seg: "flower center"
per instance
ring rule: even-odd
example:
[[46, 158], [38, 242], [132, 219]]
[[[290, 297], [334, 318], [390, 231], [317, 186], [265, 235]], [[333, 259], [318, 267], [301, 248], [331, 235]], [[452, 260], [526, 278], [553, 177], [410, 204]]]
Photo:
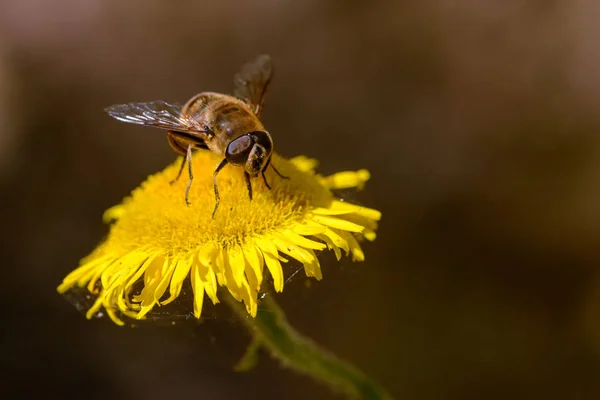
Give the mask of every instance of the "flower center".
[[190, 206], [185, 204], [185, 190], [190, 178], [185, 171], [176, 183], [169, 184], [177, 176], [180, 160], [176, 161], [164, 170], [152, 176], [137, 189], [118, 207], [120, 216], [112, 227], [108, 245], [125, 253], [142, 248], [151, 248], [160, 253], [167, 255], [190, 251], [207, 242], [215, 242], [222, 246], [245, 242], [248, 236], [259, 235], [283, 228], [302, 219], [307, 211], [314, 207], [327, 207], [333, 199], [329, 191], [317, 182], [312, 173], [300, 171], [287, 160], [274, 155], [272, 161], [281, 174], [291, 179], [282, 179], [270, 166], [264, 175], [272, 189], [268, 189], [261, 177], [251, 179], [254, 198], [250, 200], [242, 169], [231, 165], [226, 166], [218, 175], [217, 181], [221, 202], [213, 220], [211, 216], [215, 203], [213, 183], [213, 173], [221, 158], [207, 151], [199, 151], [194, 154], [192, 165], [194, 177], [189, 194]]

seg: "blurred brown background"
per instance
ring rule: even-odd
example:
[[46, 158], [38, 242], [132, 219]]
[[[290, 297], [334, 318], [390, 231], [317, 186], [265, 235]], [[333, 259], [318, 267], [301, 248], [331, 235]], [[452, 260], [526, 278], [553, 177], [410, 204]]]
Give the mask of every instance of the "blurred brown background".
[[283, 156], [302, 154], [321, 159], [320, 172], [369, 168], [374, 179], [354, 199], [384, 212], [377, 242], [365, 245], [366, 263], [338, 265], [326, 257], [324, 279], [307, 290], [299, 278], [279, 297], [295, 327], [374, 377], [399, 399], [600, 398], [600, 92], [599, 3], [590, 0], [518, 1], [338, 1], [144, 1], [6, 0], [0, 3], [0, 158], [2, 274], [0, 296], [2, 307], [0, 397], [25, 399], [35, 392], [67, 398], [162, 399], [168, 398], [335, 399], [326, 388], [280, 367], [265, 355], [256, 370], [240, 375], [230, 370], [248, 339], [238, 328], [195, 326], [119, 328], [107, 320], [86, 321], [54, 288], [107, 232], [100, 215], [150, 174], [161, 169], [175, 157], [160, 132], [121, 124], [104, 115], [103, 108], [113, 103], [154, 100], [183, 101], [200, 90], [230, 91], [233, 72], [258, 53], [272, 54], [277, 74], [268, 95], [264, 120]]

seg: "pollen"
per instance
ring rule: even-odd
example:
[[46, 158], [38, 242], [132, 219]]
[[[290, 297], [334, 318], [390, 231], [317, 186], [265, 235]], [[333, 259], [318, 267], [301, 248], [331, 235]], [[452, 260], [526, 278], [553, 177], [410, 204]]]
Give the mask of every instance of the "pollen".
[[331, 191], [335, 189], [362, 188], [369, 177], [368, 171], [344, 172], [325, 177], [314, 173], [317, 161], [301, 156], [288, 160], [274, 154], [272, 162], [279, 172], [290, 179], [283, 179], [270, 168], [265, 172], [270, 191], [261, 177], [252, 179], [253, 197], [251, 201], [241, 168], [228, 165], [219, 174], [217, 180], [221, 201], [213, 220], [212, 211], [214, 207], [213, 172], [220, 161], [219, 157], [207, 151], [199, 151], [194, 154], [192, 165], [193, 179], [189, 194], [190, 205], [186, 205], [184, 193], [189, 180], [185, 173], [174, 183], [181, 160], [176, 161], [161, 172], [151, 176], [119, 204], [107, 210], [103, 220], [111, 225], [107, 238], [69, 274], [57, 289], [62, 294], [74, 288], [84, 289], [96, 298], [86, 314], [90, 319], [103, 308], [115, 323], [124, 325], [122, 316], [142, 320], [153, 309], [173, 302], [180, 295], [184, 282], [192, 285], [193, 297], [193, 315], [200, 319], [205, 297], [215, 304], [219, 301], [217, 291], [224, 287], [239, 301], [243, 302], [249, 315], [256, 316], [259, 292], [263, 289], [265, 275], [270, 274], [276, 292], [284, 289], [284, 269], [291, 258], [301, 263], [307, 276], [322, 279], [322, 273], [317, 253], [324, 250], [332, 250], [339, 261], [344, 253], [356, 261], [364, 261], [364, 254], [359, 244], [360, 239], [374, 240], [380, 211], [351, 204], [336, 197]]

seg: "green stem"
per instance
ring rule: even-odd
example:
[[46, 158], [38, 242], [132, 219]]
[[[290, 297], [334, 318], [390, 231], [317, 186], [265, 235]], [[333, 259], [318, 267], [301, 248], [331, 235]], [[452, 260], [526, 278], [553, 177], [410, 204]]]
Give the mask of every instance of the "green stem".
[[223, 296], [231, 307], [242, 319], [253, 336], [253, 342], [246, 355], [238, 366], [237, 370], [245, 370], [251, 368], [256, 361], [256, 349], [261, 346], [285, 366], [307, 375], [324, 384], [329, 386], [332, 390], [346, 394], [349, 398], [366, 399], [393, 399], [387, 392], [352, 365], [339, 359], [325, 349], [321, 348], [309, 339], [298, 332], [288, 323], [284, 313], [271, 296], [265, 297], [259, 306], [256, 318], [248, 317], [245, 307], [229, 295]]

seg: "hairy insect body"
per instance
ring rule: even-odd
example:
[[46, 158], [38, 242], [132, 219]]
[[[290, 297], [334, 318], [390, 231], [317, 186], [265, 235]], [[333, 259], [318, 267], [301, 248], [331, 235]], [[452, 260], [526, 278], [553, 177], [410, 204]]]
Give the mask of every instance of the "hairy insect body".
[[232, 96], [218, 93], [206, 92], [195, 96], [182, 108], [182, 114], [185, 118], [194, 119], [203, 123], [207, 126], [210, 138], [204, 141], [209, 150], [219, 155], [224, 155], [228, 145], [235, 139], [249, 132], [260, 131], [265, 131], [265, 128], [249, 106], [243, 101]]
[[259, 119], [263, 104], [264, 96], [272, 75], [271, 58], [267, 55], [262, 55], [242, 66], [241, 71], [234, 76], [234, 96], [212, 92], [202, 92], [192, 97], [185, 105], [173, 104], [161, 100], [138, 103], [119, 104], [106, 108], [107, 113], [119, 121], [158, 128], [166, 130], [168, 142], [172, 149], [184, 157], [175, 181], [180, 177], [186, 162], [188, 166], [189, 178], [185, 193], [185, 202], [189, 205], [188, 197], [193, 178], [192, 167], [192, 149], [206, 149], [224, 157], [213, 173], [215, 200], [214, 217], [220, 201], [216, 175], [228, 164], [241, 167], [243, 171], [249, 196], [252, 200], [252, 187], [250, 178], [255, 178], [261, 175], [266, 186], [270, 189], [264, 173], [269, 165], [281, 177], [285, 179], [270, 162], [273, 151], [273, 140]]

